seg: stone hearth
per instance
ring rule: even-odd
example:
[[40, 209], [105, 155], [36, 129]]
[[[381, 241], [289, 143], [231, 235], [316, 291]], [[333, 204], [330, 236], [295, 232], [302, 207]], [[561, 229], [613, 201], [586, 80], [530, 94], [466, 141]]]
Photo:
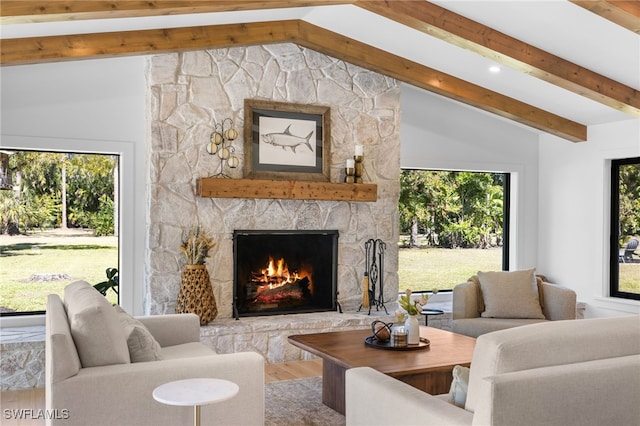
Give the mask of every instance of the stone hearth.
[[277, 363], [298, 360], [312, 359], [314, 356], [288, 343], [287, 336], [296, 334], [313, 333], [369, 328], [371, 323], [377, 319], [387, 322], [392, 322], [396, 319], [391, 316], [386, 316], [383, 312], [373, 312], [370, 316], [365, 313], [345, 313], [329, 312], [242, 318], [240, 320], [228, 319], [217, 320], [206, 326], [201, 327], [201, 341], [212, 348], [218, 353], [232, 353], [242, 351], [254, 351], [263, 355], [267, 363]]

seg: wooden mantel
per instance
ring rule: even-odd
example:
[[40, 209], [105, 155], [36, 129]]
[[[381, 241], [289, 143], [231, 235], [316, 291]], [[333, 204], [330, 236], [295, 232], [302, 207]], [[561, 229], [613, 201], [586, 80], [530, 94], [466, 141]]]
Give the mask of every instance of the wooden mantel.
[[285, 199], [372, 202], [377, 201], [377, 184], [353, 184], [325, 182], [282, 180], [234, 179], [215, 178], [209, 177], [197, 179], [196, 194], [201, 197], [227, 198]]

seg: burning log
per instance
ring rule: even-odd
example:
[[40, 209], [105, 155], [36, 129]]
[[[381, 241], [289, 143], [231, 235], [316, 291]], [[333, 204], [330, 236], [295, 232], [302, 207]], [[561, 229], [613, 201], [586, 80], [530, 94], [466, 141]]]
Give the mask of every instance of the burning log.
[[266, 288], [258, 292], [257, 296], [254, 298], [253, 303], [256, 304], [272, 303], [286, 300], [291, 302], [296, 301], [304, 301], [306, 297], [310, 294], [309, 286], [310, 282], [309, 278], [305, 277], [275, 288]]
[[304, 277], [296, 280], [294, 282], [288, 283], [272, 288], [266, 288], [262, 291], [258, 290], [260, 295], [270, 295], [280, 293], [287, 293], [298, 292], [302, 294], [308, 294], [310, 281], [308, 277]]

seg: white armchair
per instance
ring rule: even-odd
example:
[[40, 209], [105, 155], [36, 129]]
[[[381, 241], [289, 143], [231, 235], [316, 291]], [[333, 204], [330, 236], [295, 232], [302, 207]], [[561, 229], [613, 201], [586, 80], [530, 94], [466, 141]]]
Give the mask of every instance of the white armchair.
[[[102, 295], [86, 283], [76, 282], [65, 288], [65, 303], [56, 295], [49, 295], [47, 301], [46, 328], [46, 405], [49, 425], [122, 425], [149, 426], [188, 424], [192, 422], [193, 408], [169, 406], [155, 401], [152, 396], [153, 388], [167, 382], [187, 378], [206, 377], [227, 379], [239, 385], [240, 390], [237, 396], [227, 401], [202, 407], [202, 424], [249, 425], [264, 425], [264, 360], [261, 355], [251, 352], [218, 355], [200, 342], [199, 321], [197, 315], [187, 314], [154, 316], [137, 318], [151, 334], [157, 345], [146, 355], [159, 360], [133, 363], [139, 355], [134, 354], [117, 312]], [[139, 336], [135, 340], [139, 344], [143, 339]], [[71, 286], [75, 291], [67, 291]]]

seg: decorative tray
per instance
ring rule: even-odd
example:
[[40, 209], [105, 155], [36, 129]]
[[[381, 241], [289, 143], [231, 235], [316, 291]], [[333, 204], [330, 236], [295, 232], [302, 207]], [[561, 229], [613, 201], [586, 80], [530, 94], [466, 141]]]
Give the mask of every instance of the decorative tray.
[[420, 341], [417, 345], [397, 346], [393, 346], [390, 341], [384, 342], [380, 342], [373, 337], [374, 336], [370, 336], [365, 338], [364, 342], [368, 346], [379, 349], [392, 350], [405, 351], [425, 349], [430, 347], [430, 342], [428, 339], [421, 337]]

